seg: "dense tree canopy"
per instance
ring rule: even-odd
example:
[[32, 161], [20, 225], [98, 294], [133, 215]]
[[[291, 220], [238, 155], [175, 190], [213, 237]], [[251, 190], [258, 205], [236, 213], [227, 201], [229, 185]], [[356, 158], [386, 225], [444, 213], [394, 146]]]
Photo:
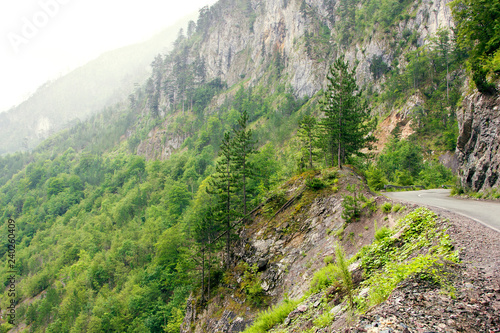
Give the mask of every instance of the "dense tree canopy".
[[470, 57], [469, 61], [473, 74], [473, 79], [479, 91], [489, 93], [495, 90], [494, 86], [486, 77], [490, 71], [497, 73], [500, 72], [500, 2], [495, 0], [456, 0], [451, 3], [453, 15], [457, 26], [457, 34], [459, 45], [470, 50]]

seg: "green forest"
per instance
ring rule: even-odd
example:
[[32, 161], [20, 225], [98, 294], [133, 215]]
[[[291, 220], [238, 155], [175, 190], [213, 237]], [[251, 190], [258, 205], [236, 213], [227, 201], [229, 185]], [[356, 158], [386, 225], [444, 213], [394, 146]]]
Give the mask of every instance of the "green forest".
[[[275, 190], [285, 181], [303, 172], [348, 166], [364, 177], [373, 191], [379, 191], [387, 184], [406, 186], [419, 185], [429, 188], [455, 184], [454, 174], [437, 161], [439, 154], [455, 150], [458, 133], [456, 110], [460, 107], [464, 78], [471, 76], [471, 84], [486, 93], [492, 93], [500, 70], [500, 29], [498, 4], [487, 1], [455, 0], [451, 6], [458, 23], [456, 32], [442, 29], [426, 44], [418, 45], [416, 32], [403, 31], [404, 39], [392, 46], [407, 59], [405, 66], [385, 63], [381, 56], [371, 59], [370, 72], [375, 80], [383, 78], [380, 91], [372, 84], [357, 86], [353, 66], [340, 56], [333, 62], [331, 44], [344, 45], [367, 38], [373, 22], [365, 18], [380, 22], [379, 29], [391, 39], [397, 22], [410, 19], [413, 3], [409, 1], [371, 1], [341, 0], [342, 9], [346, 18], [334, 34], [325, 22], [319, 22], [305, 35], [303, 43], [314, 60], [332, 63], [325, 88], [313, 96], [295, 97], [279, 53], [270, 54], [263, 79], [250, 87], [243, 75], [239, 84], [230, 86], [219, 78], [208, 79], [203, 58], [187, 64], [185, 53], [197, 47], [216, 19], [223, 2], [201, 10], [199, 19], [178, 35], [173, 52], [154, 58], [151, 78], [122, 102], [46, 140], [31, 152], [0, 156], [0, 235], [8, 235], [8, 219], [15, 220], [15, 259], [6, 245], [0, 248], [0, 279], [8, 287], [10, 274], [9, 259], [14, 259], [17, 273], [15, 325], [25, 325], [32, 332], [178, 332], [184, 318], [187, 299], [192, 292], [205, 302], [225, 283], [230, 267], [241, 265], [231, 248], [238, 235], [238, 222], [244, 224], [250, 212], [277, 194]], [[401, 138], [401, 128], [396, 127], [384, 148], [376, 155], [369, 149], [376, 141], [374, 134], [378, 123], [415, 94], [422, 96], [424, 103], [411, 116], [414, 134]], [[180, 147], [166, 160], [147, 159], [137, 154], [138, 146], [158, 127], [185, 139]], [[264, 308], [257, 295], [262, 291], [249, 280], [246, 291], [250, 307]], [[0, 308], [6, 309], [11, 301], [6, 288], [0, 300]], [[236, 4], [249, 11], [248, 24], [252, 26], [255, 15], [243, 0]], [[476, 22], [498, 22], [489, 30], [478, 30]], [[6, 332], [14, 326], [5, 321], [0, 327], [0, 332]], [[303, 5], [302, 15], [312, 15], [310, 7]], [[310, 180], [309, 187], [321, 187], [320, 181]], [[253, 269], [245, 267], [249, 277]]]

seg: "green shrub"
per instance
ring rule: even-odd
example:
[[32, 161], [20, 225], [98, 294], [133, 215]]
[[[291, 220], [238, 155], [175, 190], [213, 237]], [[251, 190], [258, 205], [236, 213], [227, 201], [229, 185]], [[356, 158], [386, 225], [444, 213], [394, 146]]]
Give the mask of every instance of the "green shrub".
[[322, 175], [322, 178], [326, 181], [331, 181], [335, 182], [335, 181], [338, 177], [338, 173], [337, 171], [325, 170]]
[[400, 185], [405, 186], [412, 185], [414, 182], [413, 178], [411, 174], [407, 169], [400, 171], [401, 170], [396, 170], [395, 174], [396, 182]]
[[419, 174], [419, 178], [426, 187], [427, 188], [435, 188], [448, 183], [452, 182], [453, 176], [452, 171], [444, 166], [438, 162], [435, 161], [425, 162], [423, 170]]
[[260, 277], [261, 273], [258, 273], [258, 268], [256, 264], [250, 267], [245, 262], [244, 267], [245, 271], [244, 272], [241, 284], [241, 287], [247, 296], [248, 300], [255, 306], [262, 306], [265, 302], [264, 298], [265, 294], [263, 289], [261, 286], [261, 279]]
[[376, 231], [374, 236], [376, 240], [380, 242], [381, 241], [386, 238], [391, 236], [392, 235], [392, 231], [388, 228], [385, 226], [383, 226], [383, 227], [377, 230]]
[[329, 264], [328, 265], [315, 272], [311, 281], [309, 290], [314, 294], [332, 285], [333, 282], [336, 281], [335, 274], [335, 264]]
[[381, 207], [382, 212], [387, 213], [391, 212], [392, 208], [392, 204], [389, 202], [385, 202]]
[[0, 333], [5, 333], [9, 332], [13, 327], [14, 329], [14, 326], [8, 323], [3, 323], [0, 327]]
[[361, 204], [359, 199], [355, 196], [346, 195], [342, 195], [343, 199], [341, 206], [342, 206], [343, 210], [341, 214], [341, 217], [347, 222], [351, 222], [357, 220], [361, 215]]
[[402, 262], [388, 262], [382, 271], [378, 272], [371, 277], [367, 282], [371, 287], [369, 297], [370, 307], [385, 301], [397, 284], [412, 275], [425, 272], [436, 263], [437, 258], [430, 255], [425, 255], [423, 256], [419, 256], [406, 263]]
[[[398, 283], [411, 276], [415, 276], [435, 282], [446, 289], [452, 296], [453, 288], [446, 278], [446, 272], [443, 272], [441, 260], [457, 262], [457, 253], [453, 253], [453, 245], [445, 231], [436, 230], [437, 215], [426, 208], [418, 208], [398, 221], [397, 228], [401, 229], [401, 234], [396, 241], [390, 237], [391, 230], [377, 229], [376, 236], [377, 241], [361, 250], [359, 254], [362, 265], [365, 270], [367, 278], [362, 284], [370, 288], [369, 301], [369, 307], [378, 304], [386, 299]], [[414, 253], [420, 253], [424, 247], [428, 248], [427, 253], [421, 254], [408, 260]], [[439, 240], [437, 245], [432, 246], [436, 240]]]
[[366, 175], [368, 186], [372, 189], [376, 191], [383, 189], [385, 184], [387, 184], [387, 180], [384, 175], [383, 171], [378, 168], [372, 166], [371, 165], [367, 171], [366, 170]]
[[402, 205], [398, 203], [399, 204], [395, 204], [392, 208], [392, 211], [396, 213], [403, 209], [404, 209], [404, 205], [403, 207]]
[[315, 191], [326, 187], [326, 185], [321, 179], [317, 178], [308, 178], [306, 181], [306, 186], [308, 189], [315, 190]]
[[353, 290], [354, 286], [352, 276], [349, 270], [349, 266], [347, 258], [344, 250], [341, 245], [337, 243], [336, 245], [335, 254], [336, 257], [335, 270], [336, 275], [341, 282], [347, 293], [348, 300], [350, 308], [353, 309], [354, 304], [353, 301]]
[[362, 205], [362, 209], [367, 208], [373, 213], [377, 211], [377, 209], [378, 209], [374, 198], [370, 198], [370, 199], [363, 203]]

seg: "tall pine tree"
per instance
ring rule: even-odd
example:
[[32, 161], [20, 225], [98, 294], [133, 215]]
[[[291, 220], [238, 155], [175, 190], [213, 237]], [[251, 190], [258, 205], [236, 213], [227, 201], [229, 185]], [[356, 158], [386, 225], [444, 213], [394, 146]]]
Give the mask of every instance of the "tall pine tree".
[[232, 235], [232, 228], [231, 221], [236, 215], [234, 204], [236, 188], [236, 179], [234, 175], [235, 162], [233, 149], [234, 141], [229, 132], [226, 132], [220, 147], [219, 156], [216, 166], [216, 171], [210, 183], [210, 189], [206, 191], [216, 195], [218, 200], [217, 210], [215, 214], [217, 219], [225, 225], [226, 239], [226, 268], [229, 268], [230, 263], [231, 251], [230, 247]]
[[325, 117], [322, 121], [328, 140], [328, 149], [331, 154], [331, 159], [332, 167], [335, 163], [335, 157], [339, 168], [344, 164], [347, 158], [354, 154], [361, 155], [361, 150], [369, 146], [376, 139], [369, 133], [374, 129], [374, 125], [373, 121], [369, 121], [370, 115], [369, 109], [366, 101], [362, 98], [360, 90], [356, 83], [354, 74], [355, 68], [349, 71], [347, 62], [344, 61], [344, 57], [340, 56], [330, 68], [328, 76], [328, 84], [321, 103], [321, 111], [323, 111]]
[[313, 151], [317, 143], [318, 138], [317, 127], [317, 120], [312, 116], [306, 114], [299, 122], [298, 136], [302, 143], [306, 148], [308, 152], [309, 158], [309, 168], [312, 169], [313, 167]]
[[[196, 241], [201, 246], [202, 262], [201, 260], [202, 269], [202, 301], [206, 300], [205, 299], [205, 266], [208, 270], [207, 294], [207, 298], [210, 298], [210, 278], [212, 263], [212, 253], [215, 249], [216, 243], [214, 243], [222, 228], [214, 213], [214, 207], [208, 206], [206, 210], [202, 212], [202, 215], [194, 226], [194, 237]], [[208, 255], [208, 260], [204, 260], [206, 255]]]
[[249, 158], [251, 155], [256, 153], [254, 146], [256, 142], [253, 139], [253, 133], [251, 129], [248, 129], [248, 115], [245, 109], [238, 121], [238, 127], [235, 131], [233, 150], [234, 154], [235, 170], [235, 175], [237, 183], [241, 190], [242, 196], [243, 216], [246, 217], [248, 210], [247, 208], [248, 196], [247, 186], [249, 178], [253, 176], [253, 169], [250, 163]]

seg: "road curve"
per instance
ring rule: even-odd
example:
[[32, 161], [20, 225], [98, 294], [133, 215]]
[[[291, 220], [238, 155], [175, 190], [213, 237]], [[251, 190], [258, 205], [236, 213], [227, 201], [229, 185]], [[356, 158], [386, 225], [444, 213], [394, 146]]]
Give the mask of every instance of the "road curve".
[[486, 201], [482, 201], [466, 199], [450, 197], [450, 190], [444, 189], [435, 189], [433, 190], [397, 192], [388, 192], [384, 193], [385, 196], [392, 199], [426, 205], [448, 210], [470, 218], [493, 229], [500, 233], [500, 203]]

